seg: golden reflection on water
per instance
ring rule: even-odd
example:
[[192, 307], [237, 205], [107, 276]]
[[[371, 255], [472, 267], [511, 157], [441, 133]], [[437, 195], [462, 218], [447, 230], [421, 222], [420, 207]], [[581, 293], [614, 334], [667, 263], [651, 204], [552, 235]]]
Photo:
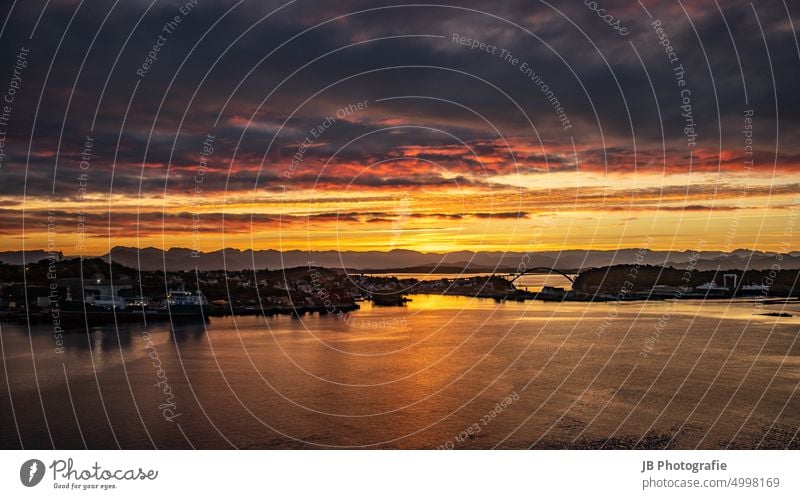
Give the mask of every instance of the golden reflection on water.
[[[613, 437], [636, 441], [650, 431], [681, 447], [757, 446], [765, 436], [768, 446], [780, 446], [800, 423], [800, 398], [794, 395], [800, 379], [800, 348], [797, 344], [799, 307], [795, 303], [758, 306], [750, 301], [587, 303], [506, 302], [458, 297], [415, 295], [404, 307], [374, 307], [365, 301], [360, 310], [340, 319], [332, 315], [213, 318], [208, 325], [152, 326], [149, 334], [179, 407], [181, 430], [199, 447], [365, 446], [435, 448], [486, 416], [498, 402], [515, 393], [519, 398], [483, 426], [480, 434], [457, 445], [478, 448], [580, 445]], [[41, 406], [45, 407], [51, 429], [65, 447], [78, 442], [74, 418], [57, 417], [70, 403], [64, 385], [65, 369], [81, 427], [94, 430], [94, 446], [113, 444], [111, 427], [123, 447], [149, 447], [148, 432], [160, 447], [187, 447], [186, 438], [160, 416], [163, 396], [154, 386], [157, 378], [138, 329], [69, 335], [65, 354], [56, 354], [46, 326], [34, 327], [33, 341], [39, 385], [37, 389], [27, 333], [20, 326], [3, 325], [4, 349], [12, 395], [23, 436], [33, 445], [47, 441]], [[5, 434], [4, 443], [14, 447], [15, 434]], [[794, 317], [755, 315], [785, 311]]]

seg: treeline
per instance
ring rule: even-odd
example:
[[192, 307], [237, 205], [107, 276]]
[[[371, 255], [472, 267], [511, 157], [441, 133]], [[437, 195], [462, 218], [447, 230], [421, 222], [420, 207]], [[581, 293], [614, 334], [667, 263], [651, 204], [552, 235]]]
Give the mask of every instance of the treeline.
[[83, 277], [89, 279], [95, 274], [100, 273], [106, 276], [112, 274], [116, 276], [123, 275], [134, 277], [137, 271], [116, 263], [110, 263], [99, 258], [82, 259], [78, 257], [55, 262], [45, 259], [35, 262], [29, 263], [25, 266], [0, 263], [0, 282], [23, 282], [23, 273], [25, 281], [32, 285], [46, 285], [54, 278], [58, 279]]
[[576, 278], [572, 289], [577, 291], [592, 294], [604, 294], [617, 295], [623, 288], [633, 292], [647, 292], [657, 285], [693, 288], [709, 282], [714, 282], [721, 286], [725, 285], [724, 274], [733, 274], [737, 275], [735, 292], [739, 292], [742, 286], [753, 284], [767, 286], [769, 296], [797, 296], [800, 289], [800, 269], [785, 270], [776, 268], [769, 270], [721, 270], [717, 271], [709, 270], [704, 271], [679, 269], [652, 265], [637, 265], [631, 264], [596, 268], [582, 271]]

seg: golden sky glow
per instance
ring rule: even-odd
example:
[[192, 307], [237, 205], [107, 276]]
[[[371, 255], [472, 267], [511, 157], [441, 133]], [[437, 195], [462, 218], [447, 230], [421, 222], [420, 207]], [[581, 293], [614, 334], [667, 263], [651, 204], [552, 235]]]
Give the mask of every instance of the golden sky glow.
[[[728, 175], [729, 182], [718, 182], [714, 172], [672, 176], [562, 173], [494, 176], [492, 186], [428, 189], [343, 189], [241, 192], [236, 195], [193, 196], [183, 193], [144, 197], [115, 196], [56, 201], [30, 200], [26, 203], [25, 247], [32, 248], [48, 247], [46, 214], [53, 209], [57, 247], [66, 254], [103, 254], [112, 246], [186, 247], [209, 251], [227, 247], [246, 249], [374, 250], [409, 249], [428, 252], [553, 250], [582, 248], [607, 249], [642, 246], [649, 236], [651, 249], [678, 250], [696, 248], [730, 250], [742, 247], [785, 252], [792, 240], [791, 225], [797, 215], [798, 189], [787, 174], [774, 183]], [[7, 210], [23, 210], [21, 199], [10, 197], [2, 200]], [[21, 235], [4, 239], [6, 248], [22, 247]], [[85, 212], [85, 226], [78, 226], [78, 210]]]

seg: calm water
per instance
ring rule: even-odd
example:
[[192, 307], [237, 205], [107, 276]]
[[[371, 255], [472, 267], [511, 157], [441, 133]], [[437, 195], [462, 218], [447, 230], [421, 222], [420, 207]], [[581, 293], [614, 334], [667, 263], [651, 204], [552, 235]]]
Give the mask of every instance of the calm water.
[[609, 445], [653, 444], [681, 447], [786, 447], [800, 425], [800, 344], [800, 304], [768, 306], [765, 310], [791, 312], [795, 317], [781, 318], [756, 315], [751, 302], [637, 302], [616, 304], [518, 302], [506, 303], [458, 297], [415, 296], [406, 307], [372, 308], [368, 303], [344, 320], [332, 316], [215, 318], [204, 325], [135, 327], [68, 334], [63, 354], [55, 353], [52, 329], [46, 325], [34, 326], [29, 337], [26, 326], [2, 324], [3, 379], [0, 400], [2, 447], [113, 448], [273, 448], [336, 447], [435, 448], [443, 445], [458, 448], [598, 446], [613, 437]]

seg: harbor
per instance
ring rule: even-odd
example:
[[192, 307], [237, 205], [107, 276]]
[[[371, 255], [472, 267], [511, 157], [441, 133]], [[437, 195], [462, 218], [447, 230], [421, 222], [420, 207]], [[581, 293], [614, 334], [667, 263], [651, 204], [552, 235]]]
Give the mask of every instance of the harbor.
[[375, 275], [346, 270], [311, 266], [286, 269], [246, 271], [146, 272], [97, 259], [67, 259], [56, 261], [47, 259], [23, 266], [3, 264], [0, 276], [0, 321], [29, 323], [50, 322], [66, 330], [120, 323], [205, 322], [211, 317], [263, 315], [345, 314], [359, 309], [362, 301], [385, 307], [403, 307], [417, 295], [461, 296], [493, 300], [499, 303], [535, 300], [546, 302], [595, 302], [749, 298], [755, 300], [780, 299], [797, 300], [798, 294], [793, 285], [798, 277], [798, 271], [700, 271], [652, 266], [626, 265], [587, 269], [571, 273], [545, 268], [527, 269], [520, 272], [463, 275], [451, 274]]

